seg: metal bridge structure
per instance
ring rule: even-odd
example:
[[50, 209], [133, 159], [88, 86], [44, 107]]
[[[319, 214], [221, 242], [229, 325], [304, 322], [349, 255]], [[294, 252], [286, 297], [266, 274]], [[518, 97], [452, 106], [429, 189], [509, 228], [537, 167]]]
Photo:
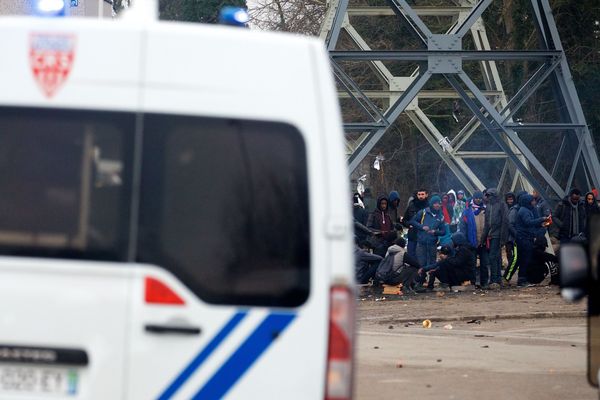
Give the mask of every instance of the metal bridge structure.
[[[359, 121], [344, 121], [350, 172], [354, 171], [402, 114], [406, 115], [466, 189], [471, 193], [486, 188], [480, 170], [473, 161], [503, 163], [502, 173], [497, 177], [497, 189], [538, 191], [550, 204], [564, 197], [575, 181], [590, 187], [600, 187], [600, 165], [573, 81], [548, 0], [531, 0], [531, 14], [539, 39], [538, 48], [521, 50], [497, 50], [491, 46], [482, 16], [494, 0], [453, 0], [449, 6], [422, 6], [428, 1], [420, 1], [418, 6], [406, 0], [387, 0], [386, 6], [351, 6], [348, 0], [330, 0], [321, 31], [329, 52], [340, 97], [352, 102], [364, 115]], [[414, 34], [419, 46], [408, 49], [377, 50], [370, 47], [371, 38], [363, 36], [355, 23], [356, 19], [383, 16], [396, 18]], [[456, 134], [449, 136], [441, 132], [420, 106], [420, 100], [451, 97], [469, 110], [469, 117]], [[551, 120], [524, 121], [515, 115], [543, 84], [550, 85], [558, 110]], [[509, 96], [503, 86], [498, 64], [506, 61], [536, 63], [535, 72]], [[530, 131], [548, 134], [547, 140], [555, 142], [552, 165], [542, 163], [523, 139]], [[355, 77], [343, 68], [346, 62], [365, 63], [382, 83], [383, 90], [364, 90]], [[441, 33], [433, 33], [424, 21], [431, 17], [451, 18], [450, 27]], [[391, 62], [411, 62], [418, 65], [406, 76], [395, 76], [387, 65]], [[452, 90], [425, 90], [426, 83], [435, 77], [445, 80]], [[473, 137], [483, 132], [495, 143], [495, 149], [479, 148]], [[352, 50], [339, 49], [341, 35], [350, 39]], [[479, 66], [477, 77], [473, 78], [473, 68], [463, 68], [468, 62]]]

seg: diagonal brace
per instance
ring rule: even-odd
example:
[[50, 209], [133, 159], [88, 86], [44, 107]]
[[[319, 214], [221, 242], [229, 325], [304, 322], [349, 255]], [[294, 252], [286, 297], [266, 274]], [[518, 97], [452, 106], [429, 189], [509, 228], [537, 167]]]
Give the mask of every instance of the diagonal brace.
[[369, 135], [353, 153], [349, 156], [349, 168], [350, 172], [354, 171], [366, 156], [394, 122], [415, 97], [429, 79], [431, 77], [431, 73], [427, 72], [422, 74], [419, 78], [414, 80], [412, 83], [397, 101], [388, 109], [384, 115], [386, 120], [390, 125], [377, 129], [379, 130], [370, 133]]

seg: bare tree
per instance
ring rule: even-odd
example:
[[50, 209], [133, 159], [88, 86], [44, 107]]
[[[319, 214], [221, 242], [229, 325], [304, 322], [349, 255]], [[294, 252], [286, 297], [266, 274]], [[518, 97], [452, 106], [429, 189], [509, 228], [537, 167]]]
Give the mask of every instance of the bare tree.
[[322, 20], [325, 14], [326, 6], [325, 0], [258, 0], [249, 4], [250, 20], [251, 25], [263, 30], [271, 30], [292, 32], [310, 35], [318, 35]]

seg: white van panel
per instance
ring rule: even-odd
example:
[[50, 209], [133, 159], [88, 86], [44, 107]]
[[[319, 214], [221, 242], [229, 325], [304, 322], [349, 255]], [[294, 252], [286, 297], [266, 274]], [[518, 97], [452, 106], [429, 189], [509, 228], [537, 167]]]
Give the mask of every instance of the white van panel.
[[[87, 366], [73, 367], [78, 373], [76, 394], [69, 397], [75, 399], [120, 399], [123, 392], [129, 316], [127, 306], [128, 300], [129, 271], [122, 266], [91, 262], [83, 268], [77, 262], [1, 257], [0, 264], [2, 275], [0, 282], [0, 292], [2, 296], [0, 303], [0, 344], [58, 348], [81, 349], [87, 353], [90, 362]], [[22, 399], [24, 394], [8, 391], [0, 391], [1, 399]], [[3, 363], [0, 367], [11, 367], [16, 365]], [[39, 364], [33, 364], [31, 368], [45, 368]]]
[[[0, 74], [0, 103], [4, 104], [33, 106], [122, 110], [134, 110], [138, 108], [139, 98], [140, 52], [142, 48], [142, 35], [139, 27], [121, 24], [119, 29], [114, 29], [114, 22], [79, 19], [40, 19], [18, 17], [0, 17], [0, 35], [11, 40], [0, 40], [0, 51], [3, 56], [2, 74]], [[58, 35], [70, 35], [75, 38], [73, 49], [74, 59], [69, 73], [64, 82], [50, 98], [46, 96], [34, 77], [30, 61], [30, 40], [32, 35]]]

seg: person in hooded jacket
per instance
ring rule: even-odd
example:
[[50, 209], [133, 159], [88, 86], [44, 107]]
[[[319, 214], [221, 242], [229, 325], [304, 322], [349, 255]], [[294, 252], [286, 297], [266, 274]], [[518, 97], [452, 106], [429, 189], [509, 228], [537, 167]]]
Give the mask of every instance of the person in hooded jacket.
[[367, 227], [375, 231], [373, 242], [374, 251], [376, 255], [384, 256], [388, 247], [391, 245], [396, 238], [396, 232], [392, 223], [392, 221], [388, 213], [388, 200], [384, 195], [377, 198], [377, 204], [376, 208], [369, 216], [367, 224]]
[[441, 260], [437, 262], [433, 268], [432, 275], [440, 281], [443, 287], [461, 286], [465, 281], [469, 281], [474, 285], [475, 281], [474, 270], [475, 272], [477, 258], [475, 248], [469, 243], [464, 234], [460, 232], [452, 234], [452, 241], [455, 252], [440, 256]]
[[355, 274], [357, 283], [362, 284], [368, 283], [370, 279], [374, 277], [376, 271], [379, 264], [383, 259], [382, 257], [369, 252], [369, 242], [363, 241], [355, 245]]
[[590, 192], [586, 193], [585, 200], [585, 207], [586, 217], [588, 218], [588, 222], [591, 216], [595, 215], [600, 214], [600, 207], [598, 204], [597, 199], [594, 193], [590, 191]]
[[580, 201], [581, 191], [575, 188], [570, 191], [568, 195], [558, 204], [553, 215], [553, 221], [559, 229], [558, 237], [561, 244], [570, 242], [575, 237], [583, 235], [585, 232], [586, 218], [586, 209], [584, 204]]
[[505, 285], [509, 286], [512, 278], [519, 268], [519, 260], [516, 239], [517, 234], [516, 229], [517, 214], [520, 208], [519, 201], [520, 197], [528, 193], [525, 191], [521, 191], [516, 194], [514, 203], [508, 212], [508, 232], [506, 246], [508, 255], [508, 250], [510, 247], [510, 257], [507, 257], [508, 263], [503, 275]]
[[[478, 191], [474, 193], [472, 198], [467, 204], [460, 221], [458, 231], [463, 233], [466, 237], [468, 241], [476, 250], [479, 257], [480, 269], [479, 267], [480, 275], [480, 286], [484, 288], [488, 288], [489, 275], [487, 266], [489, 262], [488, 257], [489, 253], [486, 244], [486, 237], [484, 237], [485, 219], [485, 205], [483, 201], [483, 193]], [[475, 269], [474, 275], [478, 274]]]
[[509, 266], [511, 261], [513, 257], [514, 244], [509, 240], [510, 233], [509, 228], [510, 223], [509, 222], [509, 218], [510, 209], [515, 205], [516, 199], [514, 192], [509, 192], [504, 195], [504, 200], [506, 205], [507, 215], [507, 225], [506, 240], [504, 244], [505, 250], [506, 258], [508, 261]]
[[394, 256], [393, 268], [398, 271], [398, 281], [402, 284], [402, 288], [405, 293], [413, 291], [415, 286], [417, 283], [418, 271], [420, 270], [421, 266], [416, 258], [409, 255], [406, 250], [406, 242], [404, 238], [398, 238], [394, 243], [394, 244], [387, 249], [386, 257], [391, 254]]
[[396, 229], [398, 229], [401, 222], [401, 218], [402, 216], [399, 208], [400, 198], [398, 191], [391, 191], [388, 197], [388, 213]]
[[366, 188], [363, 195], [363, 200], [362, 198], [365, 207], [364, 207], [367, 212], [368, 213], [372, 213], [376, 208], [376, 202], [372, 195], [371, 188]]
[[[485, 218], [483, 235], [488, 252], [488, 257], [490, 273], [490, 288], [495, 289], [499, 289], [502, 285], [501, 266], [502, 268], [501, 251], [502, 244], [506, 241], [508, 230], [508, 211], [505, 203], [499, 199], [496, 188], [489, 188], [486, 192], [487, 203], [485, 213]], [[482, 265], [481, 268], [488, 268]]]
[[427, 190], [423, 189], [419, 189], [415, 194], [409, 204], [404, 214], [402, 222], [403, 224], [408, 230], [407, 239], [408, 237], [407, 251], [411, 256], [416, 257], [417, 239], [418, 231], [411, 223], [412, 220], [419, 211], [427, 207], [429, 203]]
[[465, 193], [463, 190], [459, 190], [456, 194], [456, 198], [455, 203], [453, 209], [453, 214], [452, 225], [456, 225], [456, 230], [458, 230], [458, 225], [460, 224], [461, 218], [466, 207], [466, 202]]
[[438, 238], [446, 233], [445, 225], [442, 214], [441, 207], [441, 200], [439, 196], [431, 196], [430, 206], [418, 212], [409, 223], [417, 230], [417, 259], [422, 266], [427, 266], [435, 263], [436, 261]]
[[361, 197], [359, 193], [355, 193], [353, 196], [353, 209], [354, 229], [354, 233], [359, 242], [366, 240], [372, 233], [370, 229], [366, 226], [367, 224], [369, 214], [364, 208], [364, 204]]
[[454, 202], [450, 200], [450, 195], [445, 193], [442, 197], [442, 209], [443, 217], [445, 224], [450, 225], [452, 221], [453, 213], [453, 208]]
[[[449, 222], [449, 226], [451, 233], [455, 233], [458, 229], [458, 224], [460, 220], [460, 217], [464, 208], [464, 203], [462, 208], [458, 207], [457, 210], [457, 195], [454, 190], [450, 190], [447, 192], [448, 198], [448, 204], [451, 209], [450, 214], [451, 212], [451, 221]], [[457, 217], [456, 212], [460, 212]], [[464, 199], [464, 192], [463, 197]]]
[[527, 279], [527, 272], [528, 268], [531, 263], [534, 251], [534, 242], [540, 228], [544, 222], [548, 221], [548, 217], [536, 217], [535, 205], [535, 201], [532, 195], [525, 194], [519, 197], [519, 203], [520, 207], [518, 211], [515, 225], [518, 254], [519, 259], [518, 286], [531, 286]]

